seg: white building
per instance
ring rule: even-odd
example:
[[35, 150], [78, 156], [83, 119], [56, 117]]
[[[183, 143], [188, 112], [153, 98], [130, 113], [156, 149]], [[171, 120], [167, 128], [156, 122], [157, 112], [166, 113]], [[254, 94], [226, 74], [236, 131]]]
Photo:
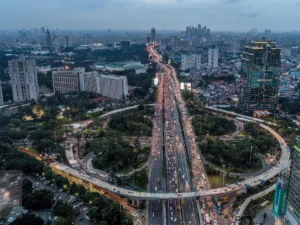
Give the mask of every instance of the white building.
[[101, 79], [100, 75], [96, 72], [92, 71], [94, 72], [87, 72], [83, 74], [84, 80], [84, 91], [88, 92], [92, 92], [101, 94], [100, 85], [100, 79]]
[[0, 106], [4, 104], [3, 95], [2, 89], [1, 80], [0, 81]]
[[22, 55], [19, 59], [15, 59], [8, 61], [9, 73], [10, 73], [12, 89], [14, 102], [20, 102], [33, 100], [37, 101], [39, 98], [39, 89], [37, 77], [36, 60], [34, 59], [27, 59], [23, 56]]
[[125, 76], [104, 75], [103, 75], [101, 75], [100, 82], [100, 92], [102, 96], [118, 99], [122, 99], [122, 98], [127, 96], [128, 94], [128, 88], [127, 77]]
[[118, 99], [120, 99], [127, 96], [128, 94], [128, 87], [127, 78], [126, 76], [104, 75], [99, 75], [98, 72], [92, 71], [94, 72], [87, 72], [83, 74], [83, 84], [79, 84], [84, 86], [84, 91], [88, 92], [92, 92], [100, 94], [103, 96]]
[[181, 70], [186, 71], [184, 70], [191, 69], [200, 69], [201, 67], [201, 55], [199, 54], [186, 54], [181, 56]]
[[84, 85], [83, 79], [83, 75], [85, 71], [85, 68], [76, 68], [73, 70], [62, 70], [52, 71], [53, 88], [54, 92], [59, 92], [64, 94], [67, 93], [75, 92], [79, 92], [84, 90], [83, 83]]
[[217, 68], [218, 66], [219, 50], [218, 48], [210, 48], [208, 54], [208, 67], [213, 68]]

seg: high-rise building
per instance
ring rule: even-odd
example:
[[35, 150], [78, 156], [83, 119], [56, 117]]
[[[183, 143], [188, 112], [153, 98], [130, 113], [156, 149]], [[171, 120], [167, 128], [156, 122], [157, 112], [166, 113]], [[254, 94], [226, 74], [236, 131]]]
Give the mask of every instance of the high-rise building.
[[161, 38], [160, 45], [160, 51], [162, 51], [166, 50], [168, 39], [167, 38], [163, 38], [162, 40]]
[[146, 37], [146, 44], [150, 44], [151, 41], [149, 33]]
[[239, 48], [242, 52], [243, 51], [247, 43], [247, 41], [244, 37], [244, 39], [240, 39], [239, 42]]
[[201, 33], [201, 24], [198, 24], [198, 35], [202, 34]]
[[151, 28], [151, 41], [153, 44], [156, 40], [156, 29], [155, 28]]
[[52, 41], [53, 45], [53, 50], [55, 54], [60, 54], [61, 52], [59, 41], [57, 36], [54, 35], [53, 38], [53, 43]]
[[177, 36], [172, 36], [170, 40], [171, 44], [172, 47], [176, 47], [180, 45], [180, 38]]
[[3, 105], [4, 103], [3, 94], [2, 90], [1, 79], [0, 82], [0, 105]]
[[243, 51], [241, 74], [246, 84], [241, 88], [239, 100], [239, 109], [245, 114], [250, 114], [257, 110], [267, 110], [272, 112], [276, 109], [278, 97], [279, 82], [281, 62], [281, 57], [280, 55], [281, 49], [276, 47], [276, 43], [268, 41], [253, 41], [250, 46], [246, 46], [244, 53]]
[[181, 70], [186, 71], [184, 70], [191, 69], [200, 69], [201, 67], [201, 55], [199, 54], [185, 54], [181, 56]]
[[186, 35], [187, 37], [191, 37], [192, 35], [192, 27], [191, 26], [187, 26], [186, 29]]
[[265, 36], [269, 38], [271, 35], [271, 30], [270, 29], [266, 29], [264, 33]]
[[[282, 224], [287, 225], [300, 225], [300, 204], [299, 200], [300, 186], [300, 179], [299, 175], [300, 171], [300, 136], [297, 136], [295, 139], [294, 151], [292, 156], [290, 174], [288, 182], [285, 183], [287, 184], [280, 189], [285, 189], [282, 199], [280, 207], [280, 211], [277, 211], [274, 206], [276, 202], [274, 201], [273, 210], [275, 217], [280, 219]], [[278, 195], [280, 192], [275, 191], [275, 200], [281, 200], [279, 195], [277, 198], [276, 194]]]
[[79, 92], [84, 90], [83, 75], [85, 71], [85, 68], [76, 68], [73, 70], [60, 70], [52, 71], [53, 88], [54, 92], [59, 92], [64, 94], [66, 93]]
[[70, 46], [69, 40], [69, 36], [67, 36], [69, 35], [65, 36], [65, 43], [64, 47], [66, 48]]
[[46, 46], [49, 48], [53, 47], [52, 46], [52, 41], [50, 32], [47, 28], [46, 35]]
[[101, 94], [104, 96], [117, 99], [121, 99], [124, 97], [125, 99], [128, 94], [128, 88], [127, 77], [125, 76], [104, 75], [103, 75], [101, 75], [100, 82], [100, 86]]
[[21, 102], [35, 100], [36, 102], [39, 98], [39, 89], [37, 76], [36, 61], [35, 59], [27, 59], [23, 56], [22, 55], [19, 59], [15, 59], [8, 61], [9, 73], [10, 73], [12, 89], [14, 102]]
[[208, 55], [208, 67], [213, 68], [217, 68], [218, 66], [219, 53], [219, 49], [214, 47], [215, 48], [209, 48]]
[[44, 34], [45, 32], [45, 28], [43, 27], [41, 27], [41, 33]]

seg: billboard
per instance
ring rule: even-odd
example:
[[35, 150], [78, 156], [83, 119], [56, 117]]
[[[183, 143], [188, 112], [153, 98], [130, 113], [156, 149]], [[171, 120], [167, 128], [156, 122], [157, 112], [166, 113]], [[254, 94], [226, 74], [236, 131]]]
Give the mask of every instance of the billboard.
[[158, 86], [158, 78], [156, 78], [158, 77], [154, 78], [154, 86]]
[[180, 87], [181, 90], [186, 90], [191, 91], [191, 83], [187, 83], [181, 82]]

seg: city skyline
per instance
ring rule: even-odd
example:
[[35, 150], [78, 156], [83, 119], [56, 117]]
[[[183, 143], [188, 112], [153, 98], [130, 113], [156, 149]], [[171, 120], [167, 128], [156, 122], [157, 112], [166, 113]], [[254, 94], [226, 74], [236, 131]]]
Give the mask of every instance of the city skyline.
[[[296, 0], [291, 0], [287, 3], [276, 0], [276, 5], [274, 1], [266, 0], [257, 4], [253, 1], [245, 0], [202, 0], [201, 2], [194, 0], [139, 0], [112, 0], [108, 2], [103, 1], [89, 0], [83, 2], [76, 0], [55, 0], [50, 3], [46, 2], [42, 4], [38, 0], [33, 0], [31, 4], [18, 0], [4, 0], [0, 12], [0, 29], [37, 28], [42, 26], [49, 27], [57, 27], [61, 29], [90, 29], [141, 30], [147, 30], [154, 26], [158, 30], [169, 29], [184, 30], [185, 27], [196, 23], [205, 24], [214, 31], [247, 31], [253, 28], [258, 28], [258, 32], [267, 29], [274, 31], [291, 31], [299, 29], [294, 22], [299, 17], [298, 10], [300, 6], [300, 2]], [[63, 9], [63, 13], [58, 13]]]

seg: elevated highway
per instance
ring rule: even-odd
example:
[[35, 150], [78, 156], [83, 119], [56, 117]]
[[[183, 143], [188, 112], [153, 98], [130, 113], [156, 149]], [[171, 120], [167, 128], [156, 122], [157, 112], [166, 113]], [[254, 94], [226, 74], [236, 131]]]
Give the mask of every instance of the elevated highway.
[[[280, 135], [271, 128], [265, 125], [261, 124], [260, 126], [268, 131], [277, 139], [280, 144], [282, 151], [281, 157], [277, 164], [270, 169], [266, 172], [260, 175], [235, 184], [232, 184], [227, 187], [219, 188], [215, 189], [203, 190], [190, 192], [178, 193], [160, 193], [142, 192], [134, 191], [119, 187], [105, 182], [95, 178], [92, 176], [76, 170], [69, 167], [65, 165], [55, 162], [50, 164], [50, 167], [56, 172], [67, 178], [72, 182], [75, 182], [91, 188], [95, 187], [99, 187], [108, 191], [114, 192], [122, 196], [134, 199], [147, 200], [172, 199], [193, 198], [197, 196], [206, 196], [223, 195], [235, 192], [240, 189], [243, 189], [247, 186], [256, 186], [260, 184], [262, 180], [266, 181], [274, 177], [279, 174], [281, 170], [285, 168], [290, 166], [290, 152], [289, 148], [286, 143]], [[249, 117], [250, 120], [254, 118]], [[241, 116], [240, 114], [235, 116]]]

